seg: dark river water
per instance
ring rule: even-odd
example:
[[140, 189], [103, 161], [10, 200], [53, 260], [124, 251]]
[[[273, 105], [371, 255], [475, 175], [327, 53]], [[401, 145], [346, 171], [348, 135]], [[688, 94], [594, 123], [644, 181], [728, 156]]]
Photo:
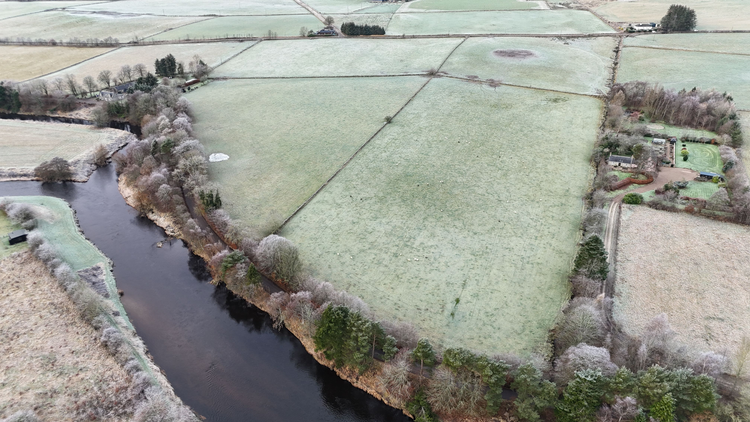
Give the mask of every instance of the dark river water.
[[201, 259], [191, 254], [181, 241], [173, 241], [157, 249], [156, 243], [166, 238], [163, 230], [137, 214], [118, 193], [113, 165], [95, 172], [86, 184], [43, 184], [36, 182], [0, 182], [0, 196], [47, 195], [66, 199], [75, 210], [84, 234], [113, 261], [118, 288], [125, 291], [122, 301], [130, 319], [152, 354], [157, 365], [165, 371], [178, 396], [188, 405], [211, 421], [409, 421], [405, 416], [337, 377], [334, 372], [317, 363], [290, 332], [273, 330], [271, 321], [267, 315], [221, 288], [208, 284], [209, 276]]

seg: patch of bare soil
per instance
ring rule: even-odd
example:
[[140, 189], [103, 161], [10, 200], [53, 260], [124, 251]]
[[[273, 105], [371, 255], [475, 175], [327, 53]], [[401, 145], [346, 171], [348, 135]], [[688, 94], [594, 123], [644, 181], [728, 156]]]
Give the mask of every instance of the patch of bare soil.
[[522, 49], [499, 49], [493, 51], [493, 54], [498, 57], [507, 58], [517, 59], [521, 60], [536, 57], [536, 55], [533, 51]]
[[10, 256], [0, 261], [0, 360], [0, 420], [22, 410], [33, 410], [42, 421], [72, 421], [89, 420], [94, 416], [97, 420], [116, 421], [130, 419], [122, 416], [130, 412], [125, 408], [132, 404], [128, 388], [131, 382], [130, 377], [100, 343], [96, 330], [80, 318], [76, 307], [41, 262], [25, 251]]
[[654, 210], [643, 206], [623, 205], [617, 253], [615, 296], [615, 314], [627, 333], [639, 336], [653, 317], [661, 313], [666, 313], [673, 328], [677, 333], [677, 340], [698, 350], [736, 351], [744, 336], [750, 336], [750, 284], [747, 279], [750, 272], [750, 227], [716, 221], [683, 213], [672, 213]]

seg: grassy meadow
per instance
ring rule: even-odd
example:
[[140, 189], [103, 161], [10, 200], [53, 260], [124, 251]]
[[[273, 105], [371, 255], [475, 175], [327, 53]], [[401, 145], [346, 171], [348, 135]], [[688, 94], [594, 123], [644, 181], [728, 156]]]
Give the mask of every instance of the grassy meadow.
[[0, 57], [4, 57], [0, 64], [0, 79], [16, 81], [22, 81], [48, 74], [113, 50], [109, 48], [83, 48], [40, 46], [7, 46], [0, 46]]
[[578, 10], [562, 10], [548, 11], [541, 10], [537, 11], [497, 11], [446, 13], [396, 13], [387, 29], [387, 34], [392, 35], [480, 34], [568, 34], [591, 33], [609, 33], [615, 31], [588, 11]]
[[426, 73], [430, 69], [437, 69], [455, 47], [460, 43], [461, 39], [415, 39], [411, 40], [389, 39], [382, 40], [354, 38], [342, 39], [323, 38], [319, 39], [265, 41], [218, 68], [213, 75], [217, 77], [289, 77], [312, 76], [349, 76]]
[[109, 37], [116, 38], [121, 42], [129, 42], [137, 38], [144, 38], [172, 28], [178, 27], [202, 19], [194, 17], [168, 17], [141, 15], [112, 15], [77, 13], [54, 11], [16, 17], [4, 20], [0, 28], [0, 38], [7, 38], [51, 39], [67, 41], [74, 38], [84, 40], [94, 38], [104, 39]]
[[[301, 205], [363, 144], [381, 127], [386, 116], [395, 114], [427, 80], [420, 77], [396, 77], [392, 78], [373, 78], [215, 81], [188, 95], [195, 110], [194, 128], [208, 153], [226, 153], [230, 160], [209, 164], [210, 179], [219, 184], [227, 211], [248, 226], [260, 232], [274, 228]], [[226, 103], [241, 105], [242, 113], [227, 113]]]
[[240, 15], [268, 15], [291, 14], [307, 14], [308, 12], [292, 0], [251, 0], [229, 1], [201, 0], [163, 0], [158, 2], [138, 0], [120, 0], [77, 7], [74, 10], [132, 14], [169, 15], [175, 16]]
[[9, 120], [0, 120], [0, 168], [32, 168], [55, 157], [60, 157], [68, 160], [72, 160], [84, 154], [99, 144], [107, 145], [117, 137], [122, 136], [123, 132], [115, 129], [96, 129], [92, 126], [86, 126], [70, 124]]
[[[684, 5], [695, 10], [697, 17], [697, 30], [750, 30], [750, 7], [746, 0], [724, 0], [718, 1], [696, 0], [684, 0], [676, 4]], [[642, 0], [638, 1], [621, 1], [605, 2], [594, 10], [606, 19], [617, 22], [660, 22], [661, 18], [665, 15], [671, 4], [675, 4], [674, 0]]]
[[325, 15], [330, 14], [340, 14], [357, 13], [366, 11], [373, 8], [374, 4], [368, 1], [358, 0], [305, 0], [305, 3], [320, 13]]
[[[233, 57], [254, 44], [252, 41], [240, 43], [236, 42], [216, 43], [184, 44], [170, 44], [130, 47], [123, 47], [73, 66], [69, 67], [50, 75], [48, 79], [52, 79], [70, 74], [75, 75], [80, 83], [85, 76], [96, 77], [102, 70], [110, 70], [115, 77], [121, 66], [127, 65], [133, 66], [140, 63], [146, 65], [149, 72], [155, 73], [154, 64], [155, 60], [172, 54], [178, 62], [182, 62], [186, 67], [196, 54], [209, 66], [217, 66]], [[28, 50], [38, 47], [27, 47]]]
[[310, 13], [305, 15], [273, 16], [235, 16], [219, 17], [205, 20], [164, 32], [150, 38], [150, 40], [182, 40], [211, 39], [237, 37], [261, 37], [266, 36], [270, 30], [278, 36], [299, 36], [300, 28], [304, 26], [315, 31], [322, 29], [324, 25]]
[[702, 33], [698, 34], [682, 33], [680, 34], [651, 34], [625, 38], [624, 45], [634, 47], [649, 47], [654, 48], [727, 53], [732, 53], [750, 55], [750, 49], [747, 48], [750, 43], [750, 34], [746, 33], [734, 33], [730, 34], [722, 33]]
[[738, 109], [750, 110], [750, 55], [741, 55], [653, 49], [647, 48], [628, 47], [623, 49], [621, 56], [621, 61], [617, 76], [617, 82], [642, 81], [660, 84], [667, 88], [679, 90], [684, 89], [690, 90], [694, 87], [705, 89], [714, 88], [721, 92], [730, 93], [734, 99]]
[[660, 313], [666, 313], [679, 341], [700, 350], [736, 350], [743, 337], [750, 335], [750, 308], [746, 305], [750, 299], [750, 286], [747, 282], [750, 265], [747, 257], [750, 252], [750, 228], [682, 213], [667, 213], [640, 206], [625, 206], [622, 212], [620, 234], [618, 240], [617, 287], [614, 312], [627, 334], [642, 334], [647, 322]]
[[416, 0], [405, 4], [400, 12], [415, 11], [453, 11], [476, 10], [515, 10], [538, 9], [541, 7], [536, 2], [515, 0]]
[[570, 39], [565, 41], [554, 39], [501, 37], [503, 38], [471, 38], [465, 41], [448, 60], [441, 70], [449, 74], [464, 77], [477, 77], [481, 79], [494, 79], [505, 83], [586, 94], [595, 94], [599, 91], [607, 91], [606, 84], [609, 76], [615, 40], [610, 38]]
[[280, 234], [295, 242], [308, 269], [316, 276], [363, 298], [379, 316], [413, 322], [422, 334], [445, 346], [460, 346], [483, 352], [532, 352], [544, 344], [558, 312], [568, 299], [567, 277], [575, 253], [583, 196], [590, 176], [588, 157], [595, 141], [602, 103], [591, 98], [508, 87], [493, 88], [450, 79], [434, 79], [317, 197], [282, 229]]
[[0, 260], [16, 252], [23, 250], [29, 245], [25, 242], [13, 245], [9, 245], [9, 239], [7, 235], [11, 232], [22, 228], [21, 227], [13, 224], [4, 212], [0, 210]]

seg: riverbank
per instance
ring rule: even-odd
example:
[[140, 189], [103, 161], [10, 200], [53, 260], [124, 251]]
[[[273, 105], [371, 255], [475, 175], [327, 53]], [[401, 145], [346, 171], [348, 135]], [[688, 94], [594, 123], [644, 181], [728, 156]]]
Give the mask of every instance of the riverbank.
[[[308, 353], [320, 364], [334, 371], [340, 379], [345, 380], [358, 389], [362, 390], [391, 407], [401, 410], [406, 415], [412, 417], [406, 410], [404, 402], [391, 395], [378, 378], [382, 368], [382, 362], [375, 361], [373, 367], [362, 376], [350, 368], [336, 368], [333, 361], [326, 359], [323, 353], [316, 351], [311, 332], [301, 319], [293, 317], [284, 318], [284, 325], [300, 342]], [[149, 219], [164, 230], [170, 236], [179, 238], [186, 242], [193, 253], [200, 257], [208, 264], [211, 259], [211, 255], [198, 245], [193, 244], [190, 238], [183, 236], [176, 221], [169, 214], [150, 209], [144, 215]], [[271, 295], [264, 289], [253, 285], [232, 283], [232, 277], [226, 277], [229, 282], [225, 284], [229, 291], [268, 314], [272, 313]], [[128, 205], [135, 209], [139, 209], [134, 190], [124, 182], [124, 178], [118, 177], [118, 189]]]
[[68, 203], [59, 199], [42, 196], [4, 197], [0, 218], [7, 220], [6, 212], [16, 225], [33, 228], [23, 249], [0, 261], [0, 279], [3, 289], [0, 299], [0, 350], [7, 364], [0, 368], [0, 404], [0, 418], [7, 417], [19, 411], [34, 411], [42, 420], [67, 421], [90, 419], [113, 421], [125, 420], [146, 421], [152, 415], [172, 417], [174, 421], [193, 422], [198, 420], [175, 394], [171, 385], [161, 370], [154, 362], [141, 338], [137, 335], [120, 301], [109, 259], [83, 236], [74, 214]]

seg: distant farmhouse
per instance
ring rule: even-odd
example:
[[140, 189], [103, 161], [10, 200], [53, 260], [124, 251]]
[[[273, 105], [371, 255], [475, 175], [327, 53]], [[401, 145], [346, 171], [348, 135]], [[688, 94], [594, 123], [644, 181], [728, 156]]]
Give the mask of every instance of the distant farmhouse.
[[118, 101], [124, 99], [127, 93], [135, 87], [135, 82], [128, 82], [113, 87], [101, 90], [98, 94], [98, 98], [102, 100], [109, 101]]
[[658, 29], [660, 25], [656, 23], [636, 23], [628, 25], [627, 30], [629, 32], [653, 32]]
[[610, 154], [608, 161], [608, 165], [613, 167], [628, 168], [636, 168], [637, 165], [633, 156], [628, 157], [624, 156], [612, 155]]

